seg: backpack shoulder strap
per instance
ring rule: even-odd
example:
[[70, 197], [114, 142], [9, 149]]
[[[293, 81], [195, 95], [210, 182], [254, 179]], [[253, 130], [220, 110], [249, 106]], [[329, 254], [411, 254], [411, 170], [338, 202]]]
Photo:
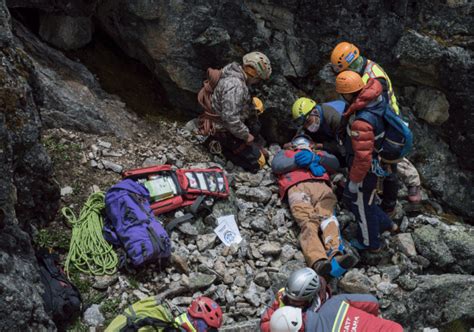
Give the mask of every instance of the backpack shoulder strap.
[[146, 317], [142, 319], [136, 320], [134, 321], [131, 316], [127, 317], [127, 322], [125, 326], [121, 328], [119, 332], [134, 332], [138, 331], [141, 327], [151, 327], [162, 328], [164, 331], [169, 332], [176, 331], [180, 331], [173, 322], [168, 322], [157, 318], [151, 317]]

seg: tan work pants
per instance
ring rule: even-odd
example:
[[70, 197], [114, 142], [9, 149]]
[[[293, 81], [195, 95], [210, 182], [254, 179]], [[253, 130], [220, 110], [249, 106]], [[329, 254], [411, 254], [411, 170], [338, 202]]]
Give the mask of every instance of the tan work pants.
[[416, 168], [407, 158], [403, 158], [397, 165], [397, 172], [400, 178], [407, 187], [411, 187], [412, 186], [416, 187], [421, 185], [420, 177], [418, 172]]
[[[301, 229], [299, 239], [306, 262], [308, 266], [312, 267], [315, 262], [322, 259], [328, 259], [327, 252], [331, 250], [330, 258], [340, 251], [338, 251], [340, 242], [339, 235], [339, 226], [336, 218], [333, 214], [337, 199], [330, 186], [321, 180], [317, 182], [303, 182], [291, 187], [288, 191], [288, 198], [291, 211], [294, 218]], [[322, 237], [319, 234], [321, 229]]]

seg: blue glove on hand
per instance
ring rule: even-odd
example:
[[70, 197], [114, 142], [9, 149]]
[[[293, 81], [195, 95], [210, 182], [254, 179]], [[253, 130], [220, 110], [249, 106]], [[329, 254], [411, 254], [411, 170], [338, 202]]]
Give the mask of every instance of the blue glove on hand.
[[319, 162], [314, 162], [314, 161], [310, 164], [309, 168], [313, 175], [318, 177], [323, 176], [326, 171], [326, 169], [321, 165], [319, 165]]
[[318, 163], [319, 161], [320, 157], [316, 155], [312, 152], [308, 150], [302, 150], [295, 155], [295, 162], [297, 166], [302, 167], [308, 167], [312, 161], [317, 160]]

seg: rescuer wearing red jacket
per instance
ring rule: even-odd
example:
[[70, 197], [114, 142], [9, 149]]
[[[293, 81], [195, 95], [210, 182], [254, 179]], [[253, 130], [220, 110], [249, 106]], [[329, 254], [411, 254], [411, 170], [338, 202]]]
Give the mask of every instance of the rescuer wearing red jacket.
[[357, 241], [351, 242], [356, 248], [361, 249], [379, 250], [381, 246], [379, 236], [385, 230], [396, 230], [397, 226], [380, 207], [375, 204], [376, 187], [378, 179], [377, 174], [379, 156], [377, 150], [381, 145], [384, 135], [383, 113], [388, 101], [382, 96], [383, 90], [381, 83], [375, 79], [371, 79], [365, 84], [359, 74], [351, 71], [345, 71], [336, 76], [336, 90], [350, 105], [344, 114], [340, 134], [345, 146], [347, 162], [349, 169], [349, 179], [344, 192], [344, 201], [346, 205], [355, 215], [358, 222], [358, 227]]
[[300, 310], [277, 310], [273, 315], [270, 322], [270, 331], [289, 332], [297, 332], [301, 331], [314, 332], [325, 332], [329, 331], [336, 332], [403, 332], [403, 327], [398, 323], [379, 317], [379, 305], [377, 300], [373, 295], [367, 294], [340, 294], [332, 297], [322, 304], [318, 310], [308, 310], [304, 313]]
[[[306, 310], [314, 310], [320, 307], [327, 300], [331, 297], [331, 290], [324, 278], [319, 276], [315, 271], [309, 268], [303, 268], [292, 272], [285, 287], [279, 290], [275, 296], [275, 298], [261, 316], [260, 329], [263, 332], [271, 332], [270, 321], [274, 312], [283, 307], [288, 306], [296, 307], [301, 309], [304, 317]], [[302, 328], [300, 331], [304, 331]]]

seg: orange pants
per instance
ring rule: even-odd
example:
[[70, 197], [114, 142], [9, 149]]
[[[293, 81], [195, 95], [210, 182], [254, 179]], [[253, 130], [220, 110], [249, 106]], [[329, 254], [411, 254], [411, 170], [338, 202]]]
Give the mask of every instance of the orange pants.
[[[317, 182], [304, 182], [296, 184], [288, 190], [288, 198], [291, 211], [294, 218], [301, 229], [299, 239], [307, 265], [311, 267], [317, 260], [332, 258], [335, 254], [339, 252], [340, 239], [339, 234], [339, 226], [336, 218], [333, 214], [337, 199], [331, 188], [325, 182], [319, 181]], [[331, 252], [329, 257], [326, 253]]]

